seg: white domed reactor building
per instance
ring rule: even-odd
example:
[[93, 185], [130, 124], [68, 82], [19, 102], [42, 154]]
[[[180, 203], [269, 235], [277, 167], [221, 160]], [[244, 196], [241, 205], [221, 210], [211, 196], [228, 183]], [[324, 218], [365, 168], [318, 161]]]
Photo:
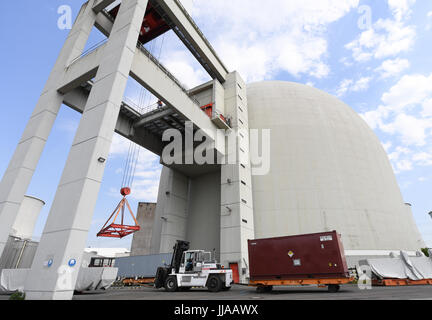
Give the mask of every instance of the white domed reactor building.
[[254, 176], [252, 180], [254, 204], [255, 236], [259, 238], [336, 230], [341, 233], [345, 249], [350, 250], [417, 250], [424, 245], [409, 206], [404, 203], [391, 166], [386, 153], [377, 137], [362, 118], [348, 106], [336, 98], [320, 90], [300, 84], [285, 82], [262, 82], [248, 85], [249, 127], [257, 129], [271, 128], [271, 159], [270, 174], [262, 176]]
[[[406, 250], [413, 253], [423, 247], [424, 243], [414, 220], [410, 205], [405, 204], [387, 155], [378, 138], [367, 124], [354, 110], [338, 99], [318, 89], [297, 83], [274, 81], [253, 83], [246, 86], [237, 73], [232, 73], [238, 84], [234, 91], [225, 90], [223, 114], [241, 123], [240, 129], [270, 130], [270, 171], [263, 175], [250, 174], [250, 158], [242, 159], [242, 153], [252, 151], [257, 146], [241, 146], [244, 135], [238, 134], [240, 166], [229, 169], [224, 165], [206, 169], [180, 166], [173, 168], [164, 167], [161, 180], [151, 247], [154, 253], [170, 252], [176, 239], [188, 240], [195, 249], [215, 250], [224, 264], [240, 270], [240, 278], [247, 277], [247, 239], [284, 236], [336, 230], [341, 234], [349, 265], [353, 266], [361, 259], [366, 257], [387, 255], [392, 251]], [[211, 96], [200, 87], [191, 90], [203, 105], [209, 102], [205, 97]], [[235, 108], [229, 108], [235, 96]], [[235, 187], [237, 182], [240, 186], [238, 192]]]

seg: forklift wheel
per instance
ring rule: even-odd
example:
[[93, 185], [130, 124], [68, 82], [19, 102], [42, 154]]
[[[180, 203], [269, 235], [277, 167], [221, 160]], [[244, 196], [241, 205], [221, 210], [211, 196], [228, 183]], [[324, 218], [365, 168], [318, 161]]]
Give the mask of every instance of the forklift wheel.
[[176, 277], [172, 276], [169, 276], [166, 281], [165, 284], [165, 290], [168, 292], [176, 292], [178, 289], [177, 281]]
[[328, 292], [333, 293], [337, 293], [339, 291], [340, 287], [340, 285], [330, 284], [332, 285], [328, 285]]
[[221, 291], [223, 285], [221, 279], [217, 276], [210, 276], [207, 283], [208, 290], [211, 292], [217, 292]]

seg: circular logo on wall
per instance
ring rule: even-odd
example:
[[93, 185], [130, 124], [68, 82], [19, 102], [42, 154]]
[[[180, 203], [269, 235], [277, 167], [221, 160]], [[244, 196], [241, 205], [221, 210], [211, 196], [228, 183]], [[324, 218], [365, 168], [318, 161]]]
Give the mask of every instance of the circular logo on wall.
[[71, 268], [72, 267], [76, 265], [76, 260], [75, 259], [71, 259], [71, 261], [70, 259], [68, 264]]

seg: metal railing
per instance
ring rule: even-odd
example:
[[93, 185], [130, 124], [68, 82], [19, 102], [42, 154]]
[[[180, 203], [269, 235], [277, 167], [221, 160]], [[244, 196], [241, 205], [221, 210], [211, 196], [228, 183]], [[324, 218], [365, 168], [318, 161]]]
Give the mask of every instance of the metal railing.
[[141, 110], [144, 109], [141, 107], [129, 98], [128, 97], [124, 97], [122, 102], [129, 107], [139, 113], [142, 114]]
[[[68, 67], [80, 59], [88, 55], [97, 49], [108, 41], [108, 37], [105, 39], [104, 39], [101, 41], [92, 46], [81, 54], [75, 58], [69, 63]], [[115, 19], [106, 9], [103, 9], [101, 12], [112, 22], [114, 23]]]
[[104, 14], [110, 21], [114, 23], [115, 19], [106, 9], [104, 9], [100, 12], [102, 12], [102, 14]]
[[123, 103], [132, 109], [138, 112], [139, 114], [144, 115], [153, 111], [156, 110], [164, 108], [164, 106], [162, 106], [158, 103], [154, 103], [143, 107], [140, 106], [135, 102], [130, 99], [131, 98], [125, 97], [124, 96]]
[[103, 40], [90, 47], [90, 48], [85, 51], [80, 55], [75, 58], [69, 63], [68, 67], [69, 67], [76, 62], [82, 58], [97, 50], [100, 47], [105, 44], [108, 40], [108, 38], [107, 38]]

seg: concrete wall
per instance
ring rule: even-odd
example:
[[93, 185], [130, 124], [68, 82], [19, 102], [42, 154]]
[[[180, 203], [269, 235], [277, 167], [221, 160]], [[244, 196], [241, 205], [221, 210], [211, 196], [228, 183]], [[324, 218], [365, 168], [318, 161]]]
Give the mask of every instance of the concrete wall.
[[147, 255], [151, 253], [151, 243], [153, 228], [155, 217], [156, 203], [145, 203], [141, 202], [138, 204], [137, 215], [137, 220], [140, 227], [140, 230], [133, 235], [133, 239], [131, 247], [131, 256]]
[[263, 129], [271, 129], [271, 172], [265, 176], [254, 176], [252, 180], [256, 238], [280, 236], [336, 230], [341, 233], [345, 250], [418, 250], [424, 243], [409, 211], [405, 205], [388, 157], [376, 135], [354, 110], [334, 97], [314, 88], [299, 84], [283, 82], [263, 82], [248, 85], [249, 117], [250, 128]]
[[154, 227], [152, 234], [151, 249], [151, 254], [168, 253], [172, 253], [172, 249], [177, 240], [185, 240], [188, 212], [189, 178], [183, 174], [173, 169], [163, 167], [161, 175], [158, 198], [156, 207]]
[[219, 183], [220, 181], [220, 171], [214, 173], [210, 173], [196, 178], [191, 179], [191, 185], [189, 198], [187, 230], [186, 233], [186, 240], [191, 242], [191, 249], [200, 249], [213, 252], [215, 248], [217, 257], [219, 260], [220, 246], [220, 210], [221, 192]]
[[162, 172], [151, 240], [151, 254], [168, 253], [172, 253], [172, 248], [177, 240], [185, 240], [191, 242], [191, 248], [212, 251], [216, 249], [217, 255], [220, 251], [220, 201], [221, 196], [220, 183], [220, 171], [203, 174], [196, 177], [191, 178], [173, 169], [164, 167]]

